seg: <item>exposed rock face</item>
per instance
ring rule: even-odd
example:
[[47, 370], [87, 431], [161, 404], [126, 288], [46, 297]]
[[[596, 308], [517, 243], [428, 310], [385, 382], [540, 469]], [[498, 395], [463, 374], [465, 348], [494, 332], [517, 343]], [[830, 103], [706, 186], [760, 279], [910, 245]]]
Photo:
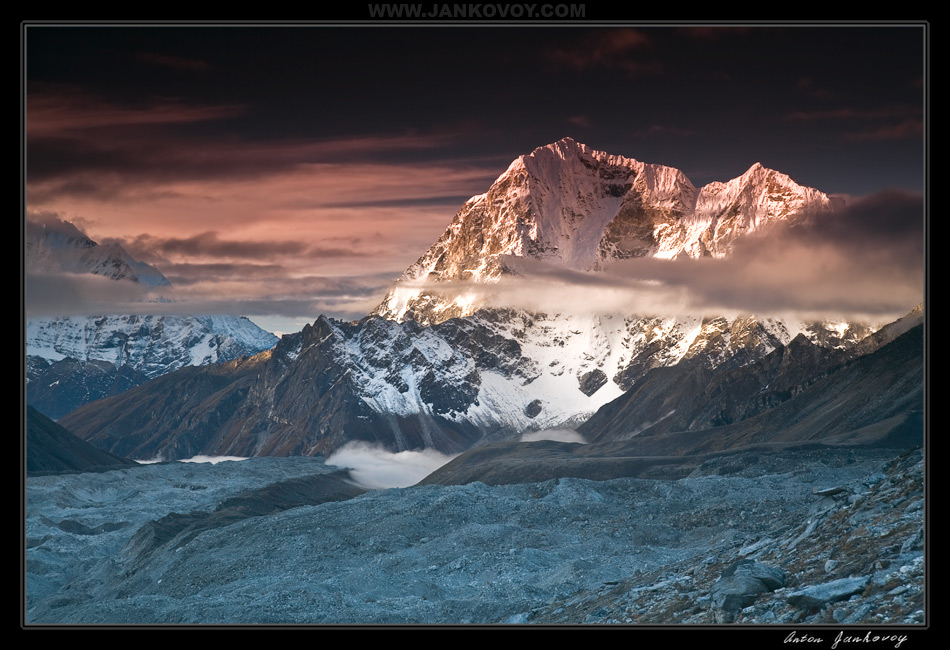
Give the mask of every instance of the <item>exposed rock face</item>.
[[798, 608], [806, 610], [823, 607], [829, 604], [847, 599], [854, 595], [862, 593], [868, 584], [870, 577], [865, 575], [860, 577], [844, 578], [816, 585], [811, 585], [799, 591], [787, 595], [788, 603]]
[[[186, 368], [120, 395], [82, 408], [64, 418], [64, 424], [80, 426], [81, 436], [104, 448], [117, 449], [136, 458], [184, 458], [201, 453], [219, 455], [312, 455], [329, 452], [352, 440], [362, 440], [395, 449], [435, 448], [453, 452], [467, 447], [482, 434], [473, 424], [451, 417], [476, 399], [469, 381], [475, 366], [470, 359], [454, 354], [443, 342], [430, 359], [410, 342], [409, 333], [390, 321], [376, 320], [357, 328], [322, 318], [298, 334], [285, 336], [274, 349], [245, 360], [199, 368]], [[486, 364], [510, 368], [514, 361], [501, 360], [486, 350]], [[371, 399], [395, 401], [388, 410], [374, 409]], [[420, 399], [429, 399], [427, 411], [412, 410]], [[413, 391], [399, 372], [405, 368]], [[374, 386], [385, 387], [385, 393], [374, 392]], [[449, 353], [447, 358], [437, 358], [440, 351]], [[402, 333], [396, 337], [390, 327]]]
[[586, 395], [590, 396], [599, 390], [607, 381], [607, 377], [602, 370], [596, 368], [578, 377], [579, 390]]
[[720, 622], [731, 622], [737, 611], [751, 605], [760, 594], [771, 592], [786, 585], [786, 575], [781, 569], [758, 563], [752, 560], [741, 560], [724, 570], [711, 591], [713, 604], [720, 612]]
[[145, 374], [127, 365], [117, 367], [110, 362], [98, 360], [78, 361], [69, 357], [52, 363], [40, 357], [30, 356], [27, 362], [27, 402], [49, 418], [58, 419], [84, 404], [123, 392], [148, 380]]
[[832, 432], [859, 440], [863, 434], [873, 437], [874, 427], [882, 427], [899, 437], [910, 435], [909, 441], [921, 439], [923, 400], [923, 326], [919, 325], [873, 353], [849, 361], [847, 352], [830, 353], [799, 337], [757, 361], [738, 369], [710, 370], [701, 366], [680, 363], [677, 367], [657, 369], [646, 374], [630, 391], [604, 407], [577, 429], [591, 441], [622, 440], [636, 436], [644, 438], [678, 435], [680, 453], [708, 451], [739, 441], [820, 439]]
[[[797, 517], [787, 518], [788, 511], [773, 510], [773, 519], [759, 533], [738, 544], [730, 544], [729, 536], [716, 536], [704, 559], [679, 562], [564, 599], [557, 599], [529, 613], [524, 622], [555, 624], [582, 621], [589, 623], [684, 624], [734, 623], [738, 624], [919, 625], [924, 624], [924, 554], [905, 545], [919, 535], [923, 527], [923, 455], [920, 449], [904, 453], [877, 472], [830, 497], [815, 495], [811, 508]], [[733, 602], [729, 600], [731, 590], [721, 576], [738, 573], [744, 565], [782, 574], [784, 583], [776, 581], [757, 592], [753, 584]], [[786, 454], [763, 455], [737, 463], [732, 459], [715, 461], [695, 472], [694, 477], [711, 470], [718, 475], [725, 462], [735, 468], [730, 475], [745, 475], [759, 463], [785, 463], [785, 471], [797, 466]], [[833, 451], [806, 454], [816, 463], [827, 464]], [[743, 508], [747, 514], [756, 508], [753, 502]]]

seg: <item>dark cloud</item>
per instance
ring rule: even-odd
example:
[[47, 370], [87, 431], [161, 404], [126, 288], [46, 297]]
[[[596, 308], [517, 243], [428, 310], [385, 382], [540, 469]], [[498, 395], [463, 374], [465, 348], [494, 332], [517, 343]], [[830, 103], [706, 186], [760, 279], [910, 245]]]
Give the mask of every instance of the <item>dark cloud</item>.
[[576, 71], [582, 71], [594, 68], [616, 69], [621, 70], [633, 76], [657, 74], [662, 71], [662, 65], [658, 60], [644, 54], [652, 48], [652, 40], [644, 31], [633, 29], [590, 30], [573, 44], [550, 50], [547, 54], [548, 59], [559, 66]]
[[696, 134], [692, 131], [673, 126], [654, 124], [647, 128], [632, 133], [639, 137], [687, 137]]
[[843, 132], [840, 137], [847, 141], [880, 142], [898, 140], [920, 140], [923, 135], [923, 115], [920, 107], [901, 105], [857, 109], [850, 107], [804, 111], [798, 111], [786, 114], [783, 119], [788, 122], [820, 123], [825, 122], [837, 123], [842, 122], [848, 123], [848, 130]]
[[[340, 164], [372, 153], [377, 159], [385, 152], [423, 150], [442, 145], [451, 140], [453, 134], [399, 134], [382, 136], [364, 135], [346, 138], [268, 140], [263, 141], [192, 129], [198, 123], [221, 122], [244, 113], [248, 108], [239, 104], [192, 105], [166, 100], [153, 100], [133, 106], [118, 104], [77, 89], [41, 86], [28, 94], [28, 188], [34, 192], [39, 189], [50, 195], [93, 195], [105, 198], [127, 194], [129, 179], [169, 182], [262, 177], [276, 175], [304, 164], [327, 163]], [[51, 187], [36, 188], [40, 182], [54, 183]]]
[[683, 35], [693, 40], [701, 42], [716, 42], [725, 39], [732, 39], [742, 35], [754, 32], [753, 28], [729, 26], [695, 26], [691, 27], [682, 27], [675, 30], [677, 34]]
[[367, 296], [379, 292], [391, 282], [392, 276], [387, 274], [383, 280], [379, 275], [363, 276], [341, 276], [333, 277], [312, 275], [299, 277], [288, 274], [286, 269], [277, 265], [229, 264], [174, 264], [164, 267], [166, 276], [173, 285], [182, 287], [203, 284], [209, 285], [220, 282], [229, 282], [235, 294], [269, 296], [285, 296], [293, 294], [330, 297], [347, 296]]
[[30, 87], [27, 97], [27, 136], [31, 141], [41, 138], [80, 138], [84, 140], [92, 140], [103, 135], [99, 130], [115, 132], [126, 127], [184, 124], [213, 121], [238, 115], [246, 111], [246, 107], [238, 104], [197, 105], [168, 100], [153, 100], [132, 105], [119, 105], [75, 86], [41, 84], [33, 83]]
[[162, 265], [163, 273], [174, 286], [187, 286], [205, 282], [240, 279], [238, 281], [273, 280], [279, 280], [287, 277], [288, 271], [285, 267], [278, 264], [222, 263], [171, 263], [167, 262]]
[[810, 77], [801, 77], [797, 83], [797, 88], [814, 99], [823, 100], [833, 99], [836, 96], [834, 92], [826, 88], [817, 86], [814, 80]]
[[137, 59], [143, 62], [154, 65], [179, 70], [202, 72], [208, 72], [213, 68], [207, 61], [183, 57], [152, 52], [141, 52], [136, 55]]
[[[183, 256], [256, 259], [271, 259], [275, 256], [286, 255], [298, 255], [308, 251], [308, 244], [300, 241], [246, 241], [222, 240], [216, 231], [208, 231], [186, 238], [162, 238], [144, 234], [131, 239], [120, 239], [114, 240], [135, 256], [151, 258], [157, 255], [164, 257], [176, 255]], [[353, 254], [351, 250], [343, 254]]]
[[786, 114], [784, 119], [788, 121], [814, 121], [837, 120], [875, 120], [897, 118], [916, 117], [920, 115], [920, 108], [907, 106], [887, 106], [869, 109], [857, 109], [848, 107], [807, 111], [798, 111]]
[[862, 131], [853, 131], [843, 134], [843, 139], [855, 141], [871, 141], [910, 140], [920, 140], [923, 134], [923, 124], [922, 120], [909, 120], [900, 123]]
[[923, 233], [924, 211], [921, 197], [898, 192], [884, 192], [862, 200], [833, 215], [816, 220], [810, 227], [777, 225], [737, 241], [730, 256], [720, 260], [682, 260], [668, 268], [653, 263], [647, 277], [686, 289], [697, 302], [710, 306], [720, 305], [745, 311], [772, 312], [785, 310], [828, 313], [901, 314], [923, 299]]

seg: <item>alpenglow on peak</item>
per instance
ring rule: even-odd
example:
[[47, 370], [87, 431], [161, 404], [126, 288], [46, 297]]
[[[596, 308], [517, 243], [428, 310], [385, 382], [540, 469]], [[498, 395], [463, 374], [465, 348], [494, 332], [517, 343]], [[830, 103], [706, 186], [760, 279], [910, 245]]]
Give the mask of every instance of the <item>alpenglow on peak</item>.
[[484, 194], [473, 196], [463, 205], [441, 237], [400, 277], [373, 314], [392, 319], [432, 323], [474, 313], [481, 305], [462, 291], [452, 298], [426, 290], [442, 283], [492, 283], [505, 274], [516, 274], [516, 259], [531, 258], [574, 271], [596, 271], [610, 261], [650, 256], [659, 258], [727, 256], [736, 240], [770, 223], [805, 221], [833, 209], [833, 201], [821, 191], [799, 185], [785, 175], [755, 163], [741, 176], [726, 182], [711, 182], [698, 190], [679, 169], [598, 151], [567, 137], [516, 158]]

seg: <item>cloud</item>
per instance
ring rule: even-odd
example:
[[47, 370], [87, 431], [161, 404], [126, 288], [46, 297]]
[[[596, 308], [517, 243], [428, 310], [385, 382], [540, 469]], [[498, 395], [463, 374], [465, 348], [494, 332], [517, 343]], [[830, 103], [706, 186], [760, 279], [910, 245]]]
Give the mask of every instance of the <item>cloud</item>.
[[346, 166], [369, 156], [379, 161], [386, 152], [424, 151], [452, 143], [456, 133], [373, 135], [319, 139], [257, 140], [220, 134], [206, 126], [247, 114], [247, 107], [239, 104], [194, 105], [162, 98], [132, 105], [119, 104], [75, 87], [32, 84], [27, 95], [28, 191], [34, 200], [40, 195], [137, 196], [173, 188], [155, 186], [177, 183], [194, 184], [207, 180], [268, 178], [308, 165], [330, 164]]
[[429, 449], [418, 451], [404, 451], [395, 453], [361, 442], [352, 442], [345, 445], [325, 460], [327, 464], [351, 469], [351, 476], [361, 485], [370, 489], [383, 489], [395, 487], [407, 487], [415, 484], [455, 457]]
[[199, 463], [216, 464], [222, 462], [235, 462], [247, 460], [249, 458], [233, 456], [216, 456], [199, 455], [189, 458], [180, 460], [177, 462], [192, 463]]
[[154, 101], [148, 104], [132, 106], [121, 106], [76, 87], [41, 84], [31, 84], [27, 94], [27, 137], [34, 141], [40, 138], [59, 139], [61, 143], [68, 139], [77, 139], [92, 143], [103, 135], [95, 130], [115, 131], [129, 127], [182, 124], [211, 121], [242, 114], [246, 109], [239, 104], [193, 105], [167, 100]]
[[643, 58], [643, 53], [651, 49], [652, 41], [644, 32], [634, 29], [590, 30], [575, 44], [551, 50], [547, 54], [547, 58], [559, 66], [578, 71], [583, 71], [595, 68], [620, 69], [633, 76], [659, 73], [662, 67], [658, 60]]
[[131, 281], [118, 281], [99, 275], [50, 272], [28, 270], [25, 276], [25, 305], [27, 315], [33, 317], [67, 315], [96, 315], [114, 313], [117, 306], [125, 306], [125, 313], [136, 313], [128, 308], [149, 299], [150, 293], [139, 285]]
[[755, 33], [756, 29], [752, 28], [731, 26], [697, 26], [693, 27], [682, 27], [675, 30], [677, 34], [683, 35], [695, 41], [702, 42], [716, 42], [725, 39], [733, 39], [739, 36], [747, 34]]
[[923, 135], [923, 117], [920, 108], [915, 106], [896, 105], [865, 109], [857, 109], [845, 107], [835, 109], [791, 112], [783, 117], [786, 122], [834, 122], [847, 121], [853, 124], [851, 129], [841, 134], [842, 139], [850, 141], [865, 141], [920, 140]]
[[654, 124], [647, 128], [634, 132], [633, 135], [640, 137], [653, 137], [657, 136], [664, 137], [687, 137], [696, 134], [692, 131], [673, 126], [669, 126]]
[[846, 140], [859, 141], [879, 141], [902, 140], [918, 140], [922, 138], [923, 134], [923, 124], [922, 120], [909, 120], [900, 123], [862, 131], [853, 131], [845, 133], [841, 136]]
[[873, 120], [897, 118], [905, 118], [909, 116], [918, 116], [920, 112], [920, 107], [898, 106], [889, 106], [870, 109], [856, 109], [847, 107], [832, 109], [805, 111], [798, 111], [786, 114], [783, 118], [787, 121], [815, 121], [838, 120]]
[[207, 72], [213, 68], [207, 61], [196, 59], [158, 53], [152, 52], [141, 52], [135, 55], [138, 60], [149, 64], [179, 70], [202, 72]]
[[[208, 231], [188, 237], [157, 237], [146, 234], [139, 235], [131, 239], [105, 239], [103, 243], [116, 242], [140, 260], [157, 256], [164, 257], [175, 255], [234, 259], [271, 259], [276, 256], [301, 254], [306, 253], [313, 255], [318, 249], [310, 248], [306, 242], [285, 240], [279, 241], [222, 240], [217, 231]], [[322, 254], [354, 254], [352, 250], [338, 249], [328, 249]]]
[[[149, 107], [120, 107], [87, 94], [42, 88], [35, 98], [38, 136], [31, 139], [26, 200], [32, 213], [51, 212], [84, 225], [94, 240], [120, 243], [133, 257], [158, 267], [185, 294], [200, 290], [205, 301], [212, 276], [228, 281], [217, 289], [218, 299], [237, 287], [241, 299], [263, 299], [279, 288], [274, 271], [284, 272], [287, 287], [305, 277], [356, 277], [388, 269], [387, 285], [440, 235], [463, 200], [483, 189], [503, 170], [496, 161], [462, 159], [410, 162], [398, 160], [405, 152], [426, 150], [449, 141], [452, 134], [377, 136], [295, 141], [246, 141], [177, 131], [178, 125], [231, 115], [231, 110], [176, 112], [167, 104]], [[308, 303], [330, 308], [336, 300], [346, 303], [336, 315], [349, 314], [367, 299], [364, 290], [346, 296], [298, 295], [283, 311]], [[112, 115], [116, 133], [99, 117], [98, 109]], [[386, 151], [400, 155], [391, 163], [379, 162]], [[78, 106], [75, 117], [65, 108]]]
[[834, 92], [822, 87], [817, 86], [811, 77], [803, 77], [798, 80], [797, 87], [799, 90], [816, 99], [825, 100], [833, 99], [836, 95]]
[[584, 115], [576, 115], [568, 118], [567, 121], [572, 125], [584, 128], [590, 128], [592, 124], [591, 120], [588, 116]]

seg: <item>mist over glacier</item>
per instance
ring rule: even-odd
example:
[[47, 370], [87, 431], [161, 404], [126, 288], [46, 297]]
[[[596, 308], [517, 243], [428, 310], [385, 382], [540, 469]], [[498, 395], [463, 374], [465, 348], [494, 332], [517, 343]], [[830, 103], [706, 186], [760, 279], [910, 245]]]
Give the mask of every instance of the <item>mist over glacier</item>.
[[380, 446], [358, 441], [354, 441], [345, 445], [331, 454], [326, 460], [327, 464], [349, 469], [353, 480], [362, 486], [371, 489], [381, 489], [414, 485], [431, 473], [457, 456], [444, 454], [432, 449], [412, 450], [393, 452]]

